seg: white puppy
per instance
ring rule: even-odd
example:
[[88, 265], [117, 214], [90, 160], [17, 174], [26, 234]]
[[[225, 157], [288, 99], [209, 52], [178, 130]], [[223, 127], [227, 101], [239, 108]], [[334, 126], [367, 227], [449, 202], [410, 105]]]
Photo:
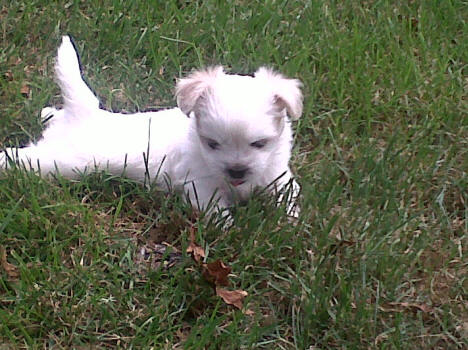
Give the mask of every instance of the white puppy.
[[[77, 55], [69, 37], [64, 36], [58, 51], [56, 74], [64, 100], [63, 109], [45, 108], [42, 112], [43, 118], [50, 118], [41, 140], [24, 148], [5, 150], [0, 158], [0, 166], [6, 167], [9, 158], [44, 175], [57, 172], [68, 178], [76, 178], [85, 171], [106, 170], [111, 173], [142, 181], [149, 179], [164, 187], [181, 189], [188, 197], [193, 206], [201, 210], [226, 209], [239, 200], [246, 200], [254, 188], [270, 188], [275, 191], [280, 189], [291, 180], [293, 189], [291, 197], [297, 196], [299, 187], [293, 179], [288, 165], [292, 144], [292, 131], [289, 118], [298, 119], [302, 112], [302, 97], [299, 80], [288, 79], [265, 68], [260, 68], [253, 77], [225, 74], [220, 66], [198, 71], [179, 81], [176, 90], [178, 108], [152, 112], [129, 114], [113, 113], [99, 108], [99, 101], [82, 79]], [[288, 209], [292, 215], [298, 214], [292, 204]]]

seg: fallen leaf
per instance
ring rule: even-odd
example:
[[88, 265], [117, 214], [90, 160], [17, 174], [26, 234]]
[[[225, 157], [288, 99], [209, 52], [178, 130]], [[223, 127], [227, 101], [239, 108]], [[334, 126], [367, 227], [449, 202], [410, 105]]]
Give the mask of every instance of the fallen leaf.
[[28, 97], [30, 92], [30, 90], [29, 86], [25, 83], [21, 86], [20, 92], [24, 97]]
[[179, 341], [179, 344], [182, 344], [186, 342], [186, 341], [189, 337], [191, 331], [191, 327], [189, 324], [185, 323], [181, 326], [182, 327], [175, 331], [175, 334]]
[[238, 290], [230, 291], [223, 288], [216, 287], [216, 294], [222, 298], [227, 304], [232, 305], [241, 310], [243, 305], [242, 302], [244, 298], [248, 295], [248, 293], [242, 290]]
[[194, 226], [191, 226], [190, 229], [190, 233], [189, 240], [190, 238], [190, 243], [195, 243], [195, 230]]
[[205, 278], [208, 282], [212, 283], [216, 286], [229, 286], [228, 276], [231, 271], [231, 268], [223, 263], [220, 259], [213, 262], [204, 264], [203, 265], [203, 274]]
[[11, 71], [8, 71], [4, 73], [4, 75], [7, 81], [12, 81], [13, 79], [13, 73], [12, 75]]
[[12, 56], [9, 60], [9, 64], [10, 63], [14, 65], [18, 65], [22, 63], [22, 59], [20, 57], [16, 57]]
[[186, 250], [186, 253], [191, 254], [194, 260], [198, 263], [200, 263], [205, 257], [205, 253], [203, 248], [195, 243], [195, 237], [194, 228], [192, 227], [190, 231], [190, 241], [189, 245]]
[[256, 314], [255, 313], [253, 310], [249, 309], [245, 310], [243, 310], [243, 313], [248, 316], [252, 316]]
[[456, 327], [456, 329], [463, 338], [467, 338], [468, 340], [468, 321], [465, 321], [460, 325]]
[[7, 261], [7, 255], [6, 250], [4, 247], [0, 247], [0, 255], [1, 253], [0, 261], [0, 265], [5, 271], [9, 278], [13, 279], [17, 279], [20, 275], [18, 269], [15, 265], [11, 264]]
[[193, 259], [198, 263], [199, 263], [205, 258], [205, 254], [204, 249], [196, 244], [191, 242], [187, 248], [186, 251], [187, 253], [192, 255]]
[[[229, 282], [228, 277], [232, 269], [220, 260], [218, 260], [208, 263], [201, 263], [205, 257], [205, 253], [202, 247], [201, 247], [195, 243], [195, 232], [193, 226], [190, 232], [190, 240], [189, 245], [186, 250], [187, 253], [192, 255], [193, 259], [202, 266], [202, 274], [207, 281], [215, 286], [216, 294], [224, 300], [228, 305], [233, 305], [242, 311], [242, 300], [249, 294], [242, 290], [238, 290], [230, 291], [218, 286], [228, 286]], [[252, 315], [255, 313], [251, 310], [247, 309], [242, 312], [247, 315]]]

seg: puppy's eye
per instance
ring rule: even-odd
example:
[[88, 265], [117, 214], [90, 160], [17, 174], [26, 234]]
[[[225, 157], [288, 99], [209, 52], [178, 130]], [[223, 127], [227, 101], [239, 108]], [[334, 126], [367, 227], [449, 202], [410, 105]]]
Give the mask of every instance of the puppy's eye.
[[262, 139], [251, 143], [250, 146], [254, 147], [255, 148], [261, 149], [261, 148], [265, 147], [268, 141], [267, 139]]
[[213, 149], [211, 150], [215, 150], [219, 149], [220, 145], [219, 143], [214, 140], [210, 139], [206, 139], [206, 142], [209, 148]]

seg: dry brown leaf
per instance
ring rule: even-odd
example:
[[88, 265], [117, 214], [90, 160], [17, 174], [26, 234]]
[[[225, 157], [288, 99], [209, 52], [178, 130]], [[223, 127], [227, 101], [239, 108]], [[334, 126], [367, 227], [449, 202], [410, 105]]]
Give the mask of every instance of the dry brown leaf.
[[12, 75], [11, 71], [8, 71], [4, 73], [4, 75], [7, 81], [13, 81], [13, 73]]
[[228, 276], [231, 271], [231, 268], [223, 263], [220, 259], [210, 263], [203, 264], [203, 275], [205, 279], [216, 286], [229, 286]]
[[191, 226], [190, 229], [190, 233], [189, 240], [190, 238], [190, 243], [195, 243], [195, 230], [194, 226]]
[[[178, 343], [181, 349], [183, 348], [182, 346], [186, 341], [189, 337], [191, 331], [191, 327], [189, 324], [185, 323], [183, 323], [182, 327], [176, 330], [175, 333], [175, 334], [178, 339]], [[178, 347], [173, 347], [176, 348]]]
[[20, 92], [24, 97], [28, 97], [30, 92], [30, 89], [28, 85], [26, 84], [28, 83], [24, 83], [21, 88], [20, 91]]
[[243, 310], [243, 313], [248, 316], [252, 316], [256, 314], [255, 313], [254, 311], [250, 309], [245, 309], [247, 310]]
[[[216, 287], [216, 294], [222, 298], [227, 304], [232, 305], [241, 310], [243, 306], [242, 302], [244, 298], [248, 295], [248, 293], [242, 290], [238, 290], [230, 291], [223, 288]], [[251, 312], [250, 310], [249, 313]]]
[[19, 57], [12, 56], [8, 61], [10, 64], [14, 65], [18, 65], [22, 63], [22, 59]]
[[11, 264], [7, 261], [7, 255], [6, 250], [4, 247], [0, 247], [0, 256], [1, 254], [0, 266], [3, 268], [10, 279], [18, 279], [18, 278], [20, 274], [18, 269], [15, 265]]
[[192, 255], [193, 259], [198, 263], [202, 262], [205, 257], [205, 253], [203, 248], [194, 243], [190, 242], [190, 243], [186, 250], [187, 253]]
[[[205, 257], [205, 253], [202, 247], [201, 247], [195, 243], [195, 232], [193, 226], [190, 232], [190, 240], [189, 245], [186, 250], [187, 253], [191, 254], [194, 260], [199, 264], [201, 264], [203, 276], [207, 281], [215, 286], [216, 294], [224, 300], [228, 305], [233, 305], [242, 311], [242, 300], [249, 294], [242, 290], [238, 290], [230, 291], [219, 287], [222, 286], [228, 286], [229, 282], [228, 277], [231, 271], [231, 267], [227, 266], [224, 262], [218, 259], [218, 260], [208, 263], [202, 263], [202, 261]], [[255, 314], [252, 310], [248, 309], [247, 310], [243, 310], [244, 314], [249, 315]]]
[[203, 248], [195, 243], [195, 237], [194, 228], [192, 227], [190, 231], [190, 241], [189, 245], [186, 250], [186, 253], [191, 254], [193, 258], [197, 263], [201, 263], [205, 257], [205, 253]]
[[456, 329], [461, 336], [468, 339], [468, 321], [465, 321], [460, 325], [456, 327]]

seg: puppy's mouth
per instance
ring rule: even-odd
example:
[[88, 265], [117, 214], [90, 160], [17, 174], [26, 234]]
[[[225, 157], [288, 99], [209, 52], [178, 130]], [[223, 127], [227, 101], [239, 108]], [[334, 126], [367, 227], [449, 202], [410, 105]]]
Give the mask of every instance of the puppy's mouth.
[[244, 182], [245, 184], [245, 180], [235, 179], [231, 180], [230, 182], [232, 186], [237, 187], [243, 184]]

